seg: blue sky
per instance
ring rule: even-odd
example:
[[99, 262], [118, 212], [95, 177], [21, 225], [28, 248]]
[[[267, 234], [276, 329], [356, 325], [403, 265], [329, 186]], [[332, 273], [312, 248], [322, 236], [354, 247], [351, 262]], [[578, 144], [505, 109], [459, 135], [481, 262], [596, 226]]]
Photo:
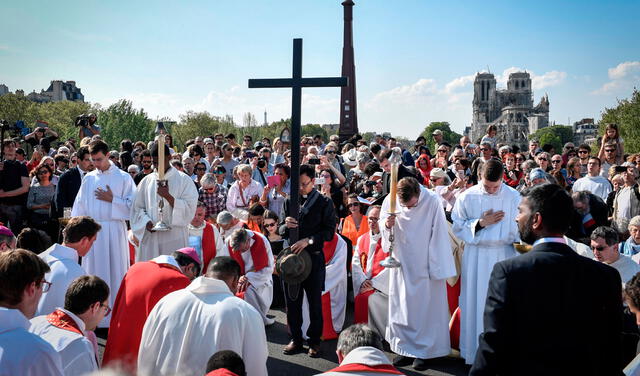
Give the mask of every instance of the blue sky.
[[[285, 89], [247, 89], [247, 78], [286, 77], [291, 74], [292, 38], [304, 38], [303, 76], [336, 76], [341, 72], [342, 8], [339, 1], [317, 0], [273, 1], [76, 1], [54, 2], [23, 0], [0, 4], [0, 83], [28, 92], [48, 87], [51, 79], [75, 80], [88, 101], [108, 105], [123, 97], [131, 100], [154, 118], [164, 116], [177, 117], [188, 110], [208, 111], [216, 115], [231, 114], [240, 123], [244, 112], [253, 112], [261, 123], [266, 108], [269, 122], [290, 116], [290, 91]], [[640, 1], [410, 1], [354, 0], [354, 35], [359, 121], [361, 131], [387, 131], [413, 138], [431, 121], [449, 121], [459, 132], [471, 122], [472, 80], [477, 71], [491, 70], [502, 87], [509, 72], [525, 69], [533, 75], [535, 103], [546, 93], [550, 94], [550, 120], [565, 124], [586, 117], [598, 118], [603, 107], [615, 105], [616, 99], [629, 97], [634, 86], [640, 86]], [[337, 123], [339, 115], [339, 89], [335, 88], [303, 89], [302, 123]]]

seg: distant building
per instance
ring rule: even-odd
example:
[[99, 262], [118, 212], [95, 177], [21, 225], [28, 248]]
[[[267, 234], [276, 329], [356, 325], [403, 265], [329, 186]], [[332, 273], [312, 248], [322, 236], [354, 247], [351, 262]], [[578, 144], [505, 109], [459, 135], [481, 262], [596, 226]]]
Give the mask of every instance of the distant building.
[[526, 147], [528, 143], [528, 135], [549, 125], [549, 102], [547, 94], [543, 97], [538, 105], [534, 106], [533, 99], [532, 85], [530, 74], [526, 72], [517, 72], [509, 75], [507, 89], [497, 90], [496, 85], [496, 80], [494, 75], [490, 73], [478, 73], [475, 78], [474, 85], [473, 112], [472, 124], [467, 134], [473, 142], [477, 142], [485, 135], [488, 126], [495, 125], [498, 130], [497, 138], [499, 143]]
[[585, 118], [577, 122], [574, 122], [573, 127], [572, 125], [574, 136], [574, 144], [577, 146], [585, 143], [589, 144], [594, 142], [597, 137], [598, 127], [595, 123], [593, 118]]
[[[71, 101], [84, 102], [84, 98], [80, 88], [77, 87], [75, 81], [69, 81], [53, 80], [47, 90], [42, 90], [38, 93], [34, 91], [25, 96], [26, 98], [34, 102], [43, 103], [48, 102]], [[0, 88], [0, 96], [10, 93], [7, 86], [1, 83]], [[18, 96], [24, 96], [24, 90], [16, 90], [15, 94]]]

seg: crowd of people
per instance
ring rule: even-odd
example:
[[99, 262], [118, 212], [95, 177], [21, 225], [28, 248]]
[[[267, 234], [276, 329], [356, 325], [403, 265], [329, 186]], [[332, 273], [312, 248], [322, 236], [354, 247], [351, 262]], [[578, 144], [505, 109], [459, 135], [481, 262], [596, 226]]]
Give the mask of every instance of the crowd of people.
[[[445, 141], [441, 130], [431, 133], [433, 149], [422, 135], [409, 146], [378, 134], [368, 143], [358, 134], [345, 141], [336, 136], [303, 136], [300, 145], [299, 187], [291, 187], [291, 145], [283, 140], [218, 134], [200, 136], [176, 146], [170, 134], [162, 134], [153, 141], [123, 140], [119, 146], [104, 143], [98, 126], [54, 147], [58, 136], [52, 128], [39, 127], [22, 139], [3, 139], [0, 177], [0, 374], [80, 375], [108, 367], [139, 375], [268, 374], [266, 328], [275, 323], [269, 309], [285, 309], [290, 340], [282, 352], [320, 357], [322, 341], [339, 338], [337, 352], [340, 366], [326, 374], [375, 372], [398, 375], [398, 367], [429, 368], [429, 359], [447, 356], [456, 348], [473, 374], [575, 373], [564, 363], [585, 362], [576, 368], [588, 374], [617, 374], [635, 358], [640, 330], [640, 229], [639, 154], [627, 154], [615, 124], [608, 124], [602, 138], [593, 145], [566, 143], [561, 151], [531, 139], [526, 150], [500, 142], [495, 125], [475, 144], [465, 135], [456, 145]], [[290, 194], [299, 190], [300, 215], [292, 218]], [[104, 356], [99, 360], [95, 332], [107, 335]], [[400, 268], [384, 267], [390, 249]], [[397, 356], [390, 362], [382, 351], [386, 347]], [[541, 348], [515, 354], [516, 349], [530, 348], [537, 343]], [[525, 329], [519, 318], [538, 322]]]

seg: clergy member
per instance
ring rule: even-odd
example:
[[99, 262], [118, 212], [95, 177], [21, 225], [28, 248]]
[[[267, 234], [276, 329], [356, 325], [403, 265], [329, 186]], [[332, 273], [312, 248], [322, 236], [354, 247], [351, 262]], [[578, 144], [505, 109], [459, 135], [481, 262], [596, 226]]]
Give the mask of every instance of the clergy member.
[[382, 248], [381, 237], [379, 227], [380, 205], [370, 206], [367, 217], [370, 232], [360, 236], [354, 249], [351, 266], [353, 289], [355, 295], [354, 310], [354, 323], [367, 323], [380, 333], [385, 333], [388, 320], [389, 270], [379, 264], [387, 256]]
[[521, 198], [520, 193], [502, 182], [504, 168], [499, 160], [489, 160], [482, 166], [481, 181], [476, 185], [468, 189], [459, 196], [452, 212], [453, 230], [456, 236], [465, 243], [461, 272], [461, 289], [459, 301], [461, 316], [460, 348], [461, 354], [467, 364], [473, 364], [478, 345], [478, 337], [483, 331], [483, 315], [491, 271], [496, 263], [516, 255], [513, 243], [519, 240], [518, 229], [515, 220]]
[[[110, 161], [108, 157], [109, 149], [107, 144], [99, 140], [89, 143], [89, 151], [95, 170], [86, 174], [76, 197], [72, 211], [72, 216], [90, 216], [101, 225], [102, 229], [98, 234], [91, 252], [82, 258], [82, 266], [88, 274], [98, 276], [106, 282], [112, 291], [117, 291], [121, 281], [129, 266], [129, 249], [127, 241], [127, 226], [126, 222], [130, 217], [131, 206], [135, 190], [135, 184], [131, 176]], [[106, 316], [98, 327], [109, 327], [110, 316]], [[113, 306], [115, 297], [111, 296], [109, 305]]]
[[230, 255], [240, 266], [240, 276], [236, 294], [237, 296], [242, 298], [259, 312], [265, 325], [270, 325], [274, 323], [274, 319], [267, 317], [267, 313], [271, 304], [273, 297], [273, 284], [272, 277], [274, 266], [274, 259], [269, 241], [262, 234], [241, 228], [234, 231], [227, 240], [227, 247], [226, 252], [219, 254], [222, 256]]
[[266, 364], [268, 353], [264, 324], [260, 314], [249, 303], [234, 296], [240, 277], [240, 265], [233, 259], [227, 256], [220, 256], [212, 260], [205, 276], [199, 277], [184, 289], [172, 292], [159, 301], [149, 315], [144, 326], [138, 359], [138, 375], [167, 375], [200, 376], [205, 374], [205, 366], [210, 356], [220, 350], [232, 350], [244, 359], [248, 376], [267, 376]]
[[102, 361], [103, 367], [113, 363], [124, 368], [133, 374], [136, 369], [139, 348], [143, 327], [149, 313], [160, 299], [171, 292], [185, 288], [194, 279], [199, 275], [200, 263], [193, 248], [183, 248], [170, 255], [161, 255], [150, 261], [136, 263], [129, 269], [122, 282], [115, 301], [109, 334]]
[[110, 313], [111, 309], [108, 304], [109, 288], [103, 280], [96, 276], [89, 276], [85, 275], [77, 278], [70, 284], [67, 290], [64, 303], [64, 308], [59, 307], [49, 314], [32, 318], [29, 331], [39, 336], [52, 345], [59, 354], [62, 360], [64, 374], [70, 376], [89, 374], [98, 369], [97, 359], [93, 344], [87, 337], [87, 332], [94, 330], [103, 318]]
[[46, 315], [51, 313], [58, 307], [62, 307], [65, 303], [65, 295], [70, 284], [77, 278], [87, 274], [85, 270], [79, 265], [79, 257], [85, 257], [92, 247], [101, 228], [102, 227], [91, 218], [86, 216], [71, 218], [63, 231], [63, 243], [53, 245], [39, 256], [50, 268], [50, 272], [45, 277], [47, 281], [52, 282], [48, 291], [43, 293], [38, 304], [38, 309], [36, 315]]
[[395, 366], [405, 366], [413, 363], [413, 368], [417, 370], [427, 369], [426, 359], [445, 356], [450, 353], [449, 322], [446, 287], [446, 279], [456, 274], [455, 264], [447, 232], [447, 224], [439, 196], [425, 188], [413, 177], [404, 177], [397, 183], [397, 197], [399, 204], [395, 209], [396, 214], [390, 214], [390, 196], [385, 198], [382, 207], [380, 221], [384, 224], [380, 228], [383, 248], [387, 253], [390, 245], [389, 236], [392, 228], [395, 240], [393, 256], [401, 263], [402, 267], [389, 269], [389, 294], [388, 323], [385, 338], [390, 344], [391, 350], [398, 355], [393, 362]]
[[[188, 247], [188, 226], [194, 216], [197, 204], [198, 194], [195, 184], [190, 177], [172, 167], [170, 163], [170, 152], [167, 145], [163, 145], [164, 170], [162, 178], [167, 181], [167, 186], [158, 186], [157, 182], [159, 178], [158, 168], [159, 162], [158, 142], [151, 146], [151, 152], [156, 170], [144, 178], [140, 183], [134, 199], [131, 218], [131, 227], [135, 236], [139, 240], [140, 244], [137, 250], [136, 261], [147, 261], [164, 254], [169, 254], [177, 249]], [[158, 204], [161, 199], [163, 203], [163, 223], [171, 228], [167, 231], [156, 231], [152, 229], [159, 220], [159, 213]]]
[[209, 262], [218, 255], [224, 254], [225, 243], [217, 227], [213, 224], [205, 221], [206, 210], [206, 206], [203, 202], [198, 201], [195, 214], [191, 222], [188, 227], [189, 231], [189, 246], [195, 249], [202, 264], [202, 274], [206, 272]]
[[[324, 242], [323, 249], [326, 270], [325, 275], [324, 289], [322, 293], [322, 303], [323, 325], [322, 336], [323, 340], [330, 340], [338, 338], [338, 334], [342, 329], [345, 319], [347, 295], [347, 270], [346, 266], [347, 258], [347, 245], [345, 240], [336, 233], [331, 241]], [[303, 305], [303, 334], [308, 329], [309, 323], [308, 302], [305, 294], [305, 301]]]

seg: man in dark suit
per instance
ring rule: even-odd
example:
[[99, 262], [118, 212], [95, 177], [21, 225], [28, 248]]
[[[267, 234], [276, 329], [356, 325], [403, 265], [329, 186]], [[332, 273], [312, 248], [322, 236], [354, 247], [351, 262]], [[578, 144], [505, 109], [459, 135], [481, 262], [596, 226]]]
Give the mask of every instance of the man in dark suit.
[[85, 146], [78, 149], [77, 153], [77, 167], [70, 169], [61, 175], [58, 182], [53, 200], [52, 213], [52, 218], [59, 218], [63, 217], [65, 207], [72, 207], [81, 185], [83, 176], [94, 169], [88, 147]]
[[[392, 158], [393, 148], [388, 150], [384, 151], [380, 157], [380, 167], [384, 170], [382, 178], [383, 184], [383, 194], [386, 195], [390, 192], [391, 163], [390, 159]], [[397, 156], [400, 158], [398, 162], [399, 163], [398, 170], [398, 181], [405, 177], [417, 177], [402, 164], [401, 153]]]
[[535, 186], [524, 192], [517, 219], [522, 240], [534, 246], [527, 254], [497, 263], [492, 271], [484, 314], [484, 330], [479, 339], [479, 348], [470, 375], [622, 375], [621, 346], [622, 318], [621, 278], [615, 269], [579, 255], [566, 245], [562, 236], [568, 230], [573, 203], [568, 193], [558, 185], [546, 184]]

